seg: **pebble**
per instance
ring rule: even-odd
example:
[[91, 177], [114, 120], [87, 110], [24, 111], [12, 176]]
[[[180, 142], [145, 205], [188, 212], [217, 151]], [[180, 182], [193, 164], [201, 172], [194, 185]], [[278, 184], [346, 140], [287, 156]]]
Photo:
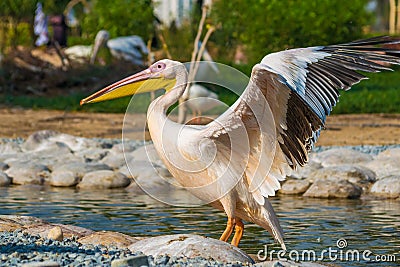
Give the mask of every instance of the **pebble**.
[[61, 228], [62, 227], [57, 226], [55, 227], [50, 229], [48, 233], [47, 238], [53, 240], [58, 241], [62, 241], [63, 239], [63, 232]]

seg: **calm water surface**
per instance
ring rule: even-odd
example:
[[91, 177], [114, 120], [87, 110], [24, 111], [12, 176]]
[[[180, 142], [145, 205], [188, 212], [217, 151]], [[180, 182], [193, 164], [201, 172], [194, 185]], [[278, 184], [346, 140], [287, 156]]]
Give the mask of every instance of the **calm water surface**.
[[[0, 214], [34, 216], [55, 223], [71, 224], [96, 230], [106, 230], [122, 232], [134, 236], [147, 236], [176, 233], [193, 233], [218, 238], [225, 228], [226, 220], [224, 214], [208, 206], [189, 208], [167, 206], [145, 195], [137, 195], [120, 190], [98, 191], [80, 191], [73, 189], [14, 186], [10, 187], [0, 188]], [[400, 266], [400, 201], [390, 200], [340, 200], [336, 199], [328, 200], [285, 196], [271, 199], [285, 233], [286, 244], [289, 251], [294, 251], [291, 255], [296, 258], [296, 251], [301, 255], [304, 250], [314, 250], [318, 258], [324, 249], [335, 249], [331, 255], [340, 259], [341, 250], [344, 254], [349, 250], [357, 250], [361, 253], [366, 250], [370, 250], [372, 255], [395, 255], [397, 261], [385, 264], [379, 263], [379, 266]], [[245, 233], [240, 247], [248, 253], [256, 254], [266, 246], [268, 255], [274, 249], [279, 251], [279, 246], [275, 244], [267, 231], [254, 224], [246, 224]], [[338, 260], [334, 263], [343, 266], [377, 266], [376, 263], [345, 261]], [[345, 239], [347, 246], [342, 249], [337, 248], [337, 239]], [[329, 259], [328, 253], [324, 253], [325, 260]]]

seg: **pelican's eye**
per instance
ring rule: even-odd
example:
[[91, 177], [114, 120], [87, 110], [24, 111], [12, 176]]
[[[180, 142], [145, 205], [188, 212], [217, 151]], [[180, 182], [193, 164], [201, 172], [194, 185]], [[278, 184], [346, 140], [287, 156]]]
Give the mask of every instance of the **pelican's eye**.
[[160, 62], [155, 64], [151, 67], [151, 71], [154, 73], [159, 72], [165, 69], [166, 65], [165, 63]]

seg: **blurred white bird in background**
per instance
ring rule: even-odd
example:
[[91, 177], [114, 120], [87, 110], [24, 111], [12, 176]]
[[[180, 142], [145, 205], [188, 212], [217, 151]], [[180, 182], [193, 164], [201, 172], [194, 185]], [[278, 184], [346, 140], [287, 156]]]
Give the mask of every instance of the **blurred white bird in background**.
[[101, 47], [105, 46], [109, 49], [112, 56], [118, 59], [122, 59], [136, 65], [144, 65], [144, 60], [143, 55], [147, 55], [149, 52], [146, 45], [141, 37], [136, 35], [119, 37], [111, 39], [109, 39], [110, 35], [108, 31], [101, 30], [96, 35], [92, 53], [90, 61], [93, 64], [99, 51]]

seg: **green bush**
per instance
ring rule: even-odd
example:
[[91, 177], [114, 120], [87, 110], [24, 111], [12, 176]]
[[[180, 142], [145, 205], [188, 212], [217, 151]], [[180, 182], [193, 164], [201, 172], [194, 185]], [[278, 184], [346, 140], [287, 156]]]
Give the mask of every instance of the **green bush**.
[[152, 1], [150, 0], [137, 0], [133, 1], [119, 0], [110, 1], [94, 0], [92, 3], [92, 7], [91, 12], [84, 16], [82, 25], [82, 29], [85, 36], [90, 39], [93, 40], [98, 31], [103, 29], [109, 31], [111, 37], [134, 35], [139, 35], [146, 41], [153, 33], [154, 29], [153, 22], [154, 19]]
[[371, 24], [372, 17], [365, 8], [369, 0], [355, 0], [351, 1], [335, 0], [259, 0], [216, 0], [212, 7], [212, 17], [215, 24], [221, 24], [221, 29], [215, 33], [214, 40], [220, 47], [220, 51], [234, 50], [239, 43], [247, 48], [249, 62], [253, 64], [260, 61], [263, 56], [270, 52], [282, 50], [287, 48], [311, 46], [345, 42], [363, 37], [363, 27]]

